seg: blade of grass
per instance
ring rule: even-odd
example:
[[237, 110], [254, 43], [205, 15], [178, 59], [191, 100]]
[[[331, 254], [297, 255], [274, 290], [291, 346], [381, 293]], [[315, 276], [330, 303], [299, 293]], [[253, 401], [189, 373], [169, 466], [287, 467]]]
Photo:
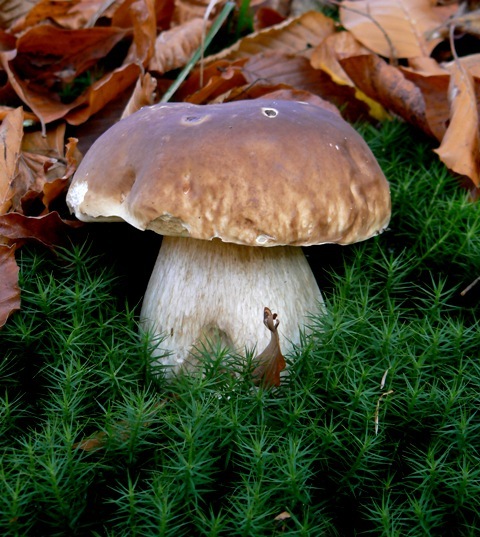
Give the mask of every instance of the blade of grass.
[[188, 75], [193, 68], [201, 58], [204, 50], [208, 47], [215, 36], [236, 4], [232, 2], [227, 2], [218, 16], [215, 20], [205, 38], [204, 42], [195, 52], [190, 60], [178, 75], [176, 79], [165, 93], [159, 102], [168, 102]]

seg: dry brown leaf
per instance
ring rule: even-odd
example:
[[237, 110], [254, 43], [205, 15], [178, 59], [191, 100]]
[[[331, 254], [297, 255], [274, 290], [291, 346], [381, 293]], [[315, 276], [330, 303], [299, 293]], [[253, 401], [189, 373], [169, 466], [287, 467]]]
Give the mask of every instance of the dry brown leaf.
[[243, 70], [248, 83], [253, 84], [258, 82], [267, 83], [271, 85], [282, 84], [319, 94], [323, 92], [323, 78], [322, 73], [312, 67], [309, 60], [303, 57], [276, 52], [266, 52], [251, 56], [244, 65]]
[[[155, 0], [137, 0], [131, 4], [129, 11], [131, 18], [130, 24], [133, 28], [133, 41], [129, 51], [123, 63], [125, 64], [134, 63], [139, 63], [146, 66], [153, 55], [155, 46], [156, 34]], [[114, 24], [114, 18], [111, 23]]]
[[[160, 73], [164, 73], [176, 68], [183, 67], [190, 59], [192, 55], [202, 42], [202, 35], [205, 25], [203, 19], [199, 18], [195, 18], [188, 21], [181, 25], [160, 33], [156, 40], [154, 54], [149, 63], [148, 69]], [[209, 29], [209, 22], [205, 28]]]
[[429, 56], [436, 45], [440, 42], [442, 38], [428, 39], [429, 34], [444, 23], [445, 11], [436, 9], [430, 0], [345, 0], [341, 3], [340, 14], [342, 25], [348, 30], [364, 45], [376, 53], [387, 58], [407, 58], [421, 56]]
[[449, 72], [452, 73], [456, 67], [457, 63], [458, 63], [470, 72], [471, 75], [476, 79], [480, 78], [480, 53], [477, 53], [457, 58], [457, 60], [442, 64], [442, 67]]
[[141, 72], [141, 67], [137, 64], [127, 64], [117, 69], [105, 76], [97, 82], [90, 86], [84, 99], [85, 103], [67, 113], [65, 117], [68, 123], [74, 125], [78, 125], [84, 122], [101, 109], [109, 102], [114, 99], [124, 91], [135, 83]]
[[65, 138], [66, 126], [63, 122], [55, 125], [48, 129], [46, 133], [44, 134], [37, 130], [24, 133], [21, 146], [22, 151], [39, 154], [54, 158], [63, 157], [65, 148]]
[[225, 4], [226, 0], [175, 0], [175, 6], [172, 21], [173, 22], [172, 26], [181, 26], [193, 19], [203, 18], [207, 10], [211, 10], [209, 19], [212, 20], [218, 13], [223, 5]]
[[368, 53], [368, 50], [360, 44], [350, 32], [339, 32], [326, 37], [324, 41], [314, 49], [310, 60], [312, 66], [316, 69], [320, 69], [328, 74], [331, 78], [333, 82], [341, 86], [347, 86], [352, 88], [354, 92], [353, 98], [363, 102], [367, 105], [370, 115], [374, 118], [380, 120], [384, 120], [388, 118], [386, 110], [376, 101], [372, 99], [359, 90], [348, 76], [339, 62], [340, 58], [353, 57]]
[[66, 146], [66, 152], [64, 160], [65, 164], [63, 174], [55, 179], [45, 183], [43, 187], [43, 191], [42, 202], [47, 211], [51, 209], [50, 205], [54, 201], [68, 188], [72, 174], [76, 171], [78, 164], [81, 160], [81, 156], [77, 148], [78, 139], [70, 137]]
[[15, 191], [12, 184], [15, 178], [23, 133], [23, 121], [24, 117], [23, 110], [20, 106], [6, 115], [0, 127], [0, 142], [3, 146], [3, 150], [0, 154], [0, 214], [4, 214], [10, 209]]
[[430, 136], [434, 136], [426, 119], [425, 103], [421, 91], [414, 83], [407, 79], [400, 70], [390, 65], [378, 56], [371, 54], [341, 59], [340, 62], [347, 74], [357, 87], [367, 95], [384, 106], [388, 110], [398, 115]]
[[200, 88], [201, 73], [200, 69], [196, 69], [185, 82], [175, 96], [181, 100], [196, 104], [200, 104], [213, 101], [221, 95], [226, 93], [232, 89], [243, 85], [247, 82], [242, 70], [242, 66], [246, 63], [246, 59], [230, 62], [226, 60], [220, 60], [207, 66], [203, 71], [203, 86]]
[[[480, 38], [480, 9], [475, 9], [475, 10], [462, 13], [452, 17], [451, 23], [455, 26], [456, 31], [459, 33], [463, 33], [472, 35], [476, 37], [476, 38]], [[448, 35], [448, 26], [444, 30], [445, 37], [449, 36]]]
[[286, 85], [290, 87], [312, 93], [342, 109], [343, 116], [352, 121], [368, 117], [368, 108], [366, 104], [354, 98], [356, 89], [336, 84], [327, 73], [321, 70], [314, 69], [308, 59], [300, 56], [270, 52], [253, 55], [248, 59], [243, 68], [243, 72], [248, 83], [252, 86], [259, 83], [263, 85]]
[[448, 89], [450, 77], [449, 73], [436, 64], [437, 68], [425, 63], [415, 63], [421, 70], [402, 68], [400, 69], [406, 79], [414, 83], [421, 91], [425, 104], [425, 117], [433, 136], [439, 141], [441, 141], [446, 131], [449, 120], [450, 112], [450, 108], [448, 100]]
[[28, 28], [43, 22], [54, 22], [56, 26], [67, 29], [77, 29], [86, 27], [91, 18], [99, 11], [105, 0], [70, 0], [66, 2], [63, 0], [40, 0], [19, 20], [12, 26], [11, 31], [15, 33], [19, 33], [24, 31]]
[[232, 46], [215, 55], [206, 58], [207, 63], [221, 59], [233, 60], [267, 52], [274, 52], [309, 57], [313, 49], [326, 37], [335, 32], [335, 26], [333, 20], [318, 12], [311, 11], [293, 19], [288, 19], [284, 22], [275, 26], [251, 34], [243, 38]]
[[106, 445], [108, 438], [105, 432], [102, 431], [97, 433], [91, 437], [74, 444], [73, 447], [75, 449], [80, 449], [88, 452], [95, 451], [102, 448]]
[[122, 114], [121, 119], [125, 118], [139, 110], [143, 107], [153, 105], [155, 97], [155, 92], [157, 84], [156, 79], [151, 76], [150, 73], [145, 73], [144, 75], [139, 77], [131, 97]]
[[283, 23], [286, 19], [286, 17], [277, 11], [277, 10], [267, 6], [262, 6], [255, 12], [254, 21], [254, 30], [258, 31]]
[[281, 352], [279, 338], [278, 330], [279, 321], [276, 313], [272, 313], [270, 309], [266, 307], [264, 309], [264, 324], [271, 333], [271, 340], [265, 350], [255, 358], [255, 362], [256, 366], [252, 374], [253, 379], [255, 384], [267, 387], [280, 386], [280, 372], [285, 368], [286, 364], [285, 360]]
[[51, 212], [43, 216], [37, 217], [30, 217], [17, 213], [12, 212], [0, 216], [0, 236], [7, 239], [12, 242], [16, 242], [26, 240], [34, 240], [48, 247], [53, 247], [64, 244], [66, 239], [67, 233], [72, 229], [80, 227], [84, 224], [78, 221], [63, 220], [57, 212]]
[[94, 65], [108, 54], [127, 34], [126, 30], [106, 27], [75, 30], [67, 30], [48, 25], [40, 25], [30, 29], [17, 39], [17, 52], [15, 57], [11, 62], [11, 66], [21, 78], [51, 88], [58, 82], [71, 82], [74, 78]]
[[21, 146], [22, 150], [18, 159], [18, 169], [12, 184], [13, 193], [11, 210], [29, 216], [37, 216], [49, 209], [51, 203], [67, 188], [69, 179], [75, 170], [78, 162], [81, 157], [76, 148], [76, 140], [71, 138], [66, 147], [67, 153], [65, 154], [64, 136], [65, 132], [65, 124], [60, 124], [48, 130], [46, 136], [42, 136], [39, 132], [25, 133]]
[[449, 88], [449, 99], [451, 108], [450, 123], [440, 146], [435, 151], [448, 168], [456, 173], [468, 177], [478, 188], [480, 185], [480, 149], [479, 126], [479, 115], [476, 100], [474, 83], [472, 75], [458, 62], [452, 73]]
[[14, 22], [22, 17], [32, 9], [37, 0], [0, 0], [0, 28], [5, 29], [10, 28]]
[[19, 269], [15, 259], [15, 245], [9, 246], [4, 244], [0, 244], [0, 328], [5, 324], [9, 316], [15, 311], [20, 309], [20, 289], [18, 283], [18, 275]]
[[[3, 120], [12, 110], [13, 112], [14, 108], [10, 106], [4, 106], [0, 105], [0, 121], [4, 121]], [[37, 122], [39, 121], [37, 117], [33, 113], [26, 111], [24, 111], [24, 121], [27, 120], [31, 122]]]
[[[8, 76], [9, 81], [20, 99], [28, 105], [40, 120], [44, 131], [45, 124], [63, 117], [72, 109], [84, 103], [90, 94], [86, 92], [70, 104], [63, 104], [53, 89], [58, 85], [70, 81], [83, 70], [91, 66], [111, 50], [125, 35], [124, 30], [106, 28], [74, 31], [57, 29], [49, 26], [40, 26], [31, 29], [18, 40], [18, 48], [16, 57], [9, 53], [0, 53], [0, 61]], [[135, 71], [138, 77], [138, 66]]]

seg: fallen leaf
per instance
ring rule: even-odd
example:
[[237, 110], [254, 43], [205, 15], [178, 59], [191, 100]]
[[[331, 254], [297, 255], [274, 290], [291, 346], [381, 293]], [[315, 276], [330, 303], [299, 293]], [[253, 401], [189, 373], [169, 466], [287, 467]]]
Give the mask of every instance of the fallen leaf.
[[247, 59], [241, 59], [234, 62], [230, 62], [226, 60], [220, 60], [210, 64], [203, 69], [203, 84], [201, 87], [201, 69], [194, 70], [176, 94], [179, 99], [196, 104], [214, 101], [219, 96], [226, 93], [230, 90], [244, 85], [247, 81], [243, 72], [242, 67], [245, 63]]
[[104, 27], [75, 30], [67, 30], [48, 25], [39, 25], [30, 29], [17, 39], [17, 54], [10, 64], [17, 76], [23, 80], [42, 85], [49, 89], [53, 90], [55, 84], [72, 82], [79, 74], [84, 72], [106, 56], [127, 34], [125, 29]]
[[88, 452], [95, 451], [104, 447], [108, 441], [108, 437], [106, 433], [101, 431], [91, 437], [80, 441], [80, 442], [74, 444], [73, 447], [75, 449], [80, 449]]
[[62, 193], [66, 191], [69, 185], [71, 177], [76, 170], [81, 159], [81, 155], [77, 148], [78, 139], [70, 137], [66, 146], [67, 149], [64, 160], [64, 167], [62, 175], [44, 184], [43, 191], [42, 202], [46, 211], [50, 211], [50, 206]]
[[0, 127], [0, 142], [3, 146], [3, 150], [0, 155], [0, 215], [6, 212], [10, 209], [15, 191], [12, 185], [15, 175], [20, 151], [23, 132], [23, 109], [20, 107], [6, 114]]
[[53, 247], [65, 243], [68, 230], [80, 227], [84, 224], [75, 220], [64, 220], [60, 217], [59, 213], [55, 211], [39, 217], [30, 217], [17, 213], [8, 213], [0, 216], [0, 236], [13, 241], [26, 240], [34, 240], [48, 247]]
[[420, 56], [429, 56], [433, 49], [443, 39], [439, 38], [426, 39], [430, 34], [444, 22], [444, 11], [435, 9], [430, 0], [345, 0], [341, 3], [340, 12], [341, 24], [354, 35], [357, 40], [374, 52], [386, 58], [408, 58]]
[[[43, 131], [46, 124], [63, 117], [71, 110], [84, 104], [91, 97], [91, 87], [71, 103], [62, 103], [58, 94], [53, 90], [58, 86], [73, 81], [78, 74], [92, 66], [118, 43], [126, 34], [125, 30], [104, 28], [74, 31], [58, 29], [48, 26], [33, 27], [18, 40], [18, 51], [12, 59], [12, 53], [0, 53], [0, 61], [11, 85], [20, 99], [27, 104], [41, 121]], [[140, 66], [135, 66], [136, 77], [128, 82], [132, 84], [139, 72]], [[102, 78], [104, 82], [114, 75], [110, 73]]]
[[66, 29], [77, 29], [84, 28], [95, 14], [98, 13], [105, 0], [70, 0], [66, 2], [62, 0], [39, 0], [21, 19], [16, 21], [11, 27], [11, 31], [17, 34], [24, 31], [29, 28], [45, 21], [49, 22], [53, 21], [56, 26]]
[[[8, 114], [15, 109], [16, 108], [14, 108], [10, 106], [4, 106], [0, 105], [0, 121], [3, 121]], [[39, 121], [37, 117], [33, 113], [26, 111], [24, 111], [24, 121], [26, 120], [31, 122], [34, 123]]]
[[10, 315], [15, 311], [20, 309], [20, 289], [18, 283], [18, 275], [19, 269], [15, 259], [15, 245], [10, 245], [0, 244], [0, 328], [4, 325]]
[[145, 73], [144, 75], [139, 77], [131, 97], [122, 114], [121, 119], [125, 118], [139, 110], [143, 107], [153, 105], [155, 96], [155, 91], [157, 84], [156, 79], [151, 76], [150, 73]]
[[282, 512], [273, 519], [276, 521], [283, 521], [288, 519], [291, 518], [291, 514], [286, 511], [284, 511]]
[[342, 86], [346, 86], [353, 89], [352, 99], [356, 99], [366, 104], [370, 115], [374, 118], [381, 121], [389, 118], [388, 114], [384, 108], [377, 102], [358, 89], [342, 67], [339, 60], [349, 57], [353, 57], [369, 53], [369, 51], [358, 42], [350, 32], [339, 32], [326, 37], [313, 51], [310, 61], [311, 65], [316, 69], [320, 69], [328, 74], [334, 83]]
[[[202, 34], [205, 25], [203, 19], [199, 18], [194, 18], [181, 25], [160, 33], [156, 40], [154, 53], [148, 65], [148, 69], [162, 74], [168, 71], [184, 66], [190, 59], [192, 55], [202, 42]], [[208, 30], [209, 24], [206, 27]]]
[[401, 71], [373, 53], [349, 58], [340, 59], [340, 63], [350, 78], [359, 89], [371, 98], [378, 102], [388, 110], [396, 114], [428, 135], [434, 137], [426, 118], [425, 103], [421, 91], [414, 83], [407, 79]]
[[448, 92], [451, 109], [450, 123], [440, 146], [435, 151], [448, 168], [456, 173], [468, 177], [478, 188], [480, 185], [480, 153], [479, 118], [473, 78], [469, 71], [458, 62], [452, 73]]
[[[131, 17], [130, 25], [133, 27], [133, 41], [129, 51], [123, 63], [125, 64], [136, 63], [146, 66], [153, 55], [154, 51], [156, 36], [156, 27], [155, 4], [154, 0], [137, 0], [130, 5], [129, 10]], [[115, 16], [112, 20], [112, 24], [115, 25]]]
[[18, 158], [17, 171], [11, 184], [13, 192], [11, 211], [20, 213], [30, 216], [38, 216], [48, 210], [51, 204], [68, 186], [68, 182], [82, 156], [76, 149], [76, 140], [71, 138], [66, 147], [67, 151], [66, 155], [64, 142], [65, 124], [61, 123], [47, 130], [46, 136], [42, 136], [40, 131], [25, 133], [21, 146], [22, 150]]
[[72, 109], [66, 114], [65, 118], [68, 123], [72, 125], [78, 125], [84, 122], [94, 114], [99, 111], [108, 103], [113, 100], [124, 91], [135, 83], [142, 71], [141, 67], [137, 64], [131, 63], [116, 69], [92, 85], [87, 91], [84, 103]]
[[272, 313], [268, 307], [264, 307], [264, 324], [271, 333], [271, 340], [263, 352], [255, 358], [255, 362], [256, 366], [252, 374], [255, 385], [262, 385], [267, 387], [280, 386], [280, 373], [286, 366], [285, 360], [281, 352], [279, 338], [278, 329], [279, 321], [276, 313]]
[[0, 28], [4, 29], [8, 28], [17, 20], [23, 16], [31, 10], [37, 0], [0, 0]]
[[262, 6], [255, 12], [254, 21], [254, 27], [255, 31], [259, 31], [272, 26], [283, 23], [287, 18], [275, 9], [268, 6]]
[[314, 47], [318, 45], [325, 37], [334, 33], [335, 27], [333, 20], [319, 12], [311, 11], [294, 18], [288, 19], [282, 23], [251, 34], [241, 39], [236, 43], [219, 53], [206, 58], [206, 62], [211, 62], [221, 59], [233, 60], [267, 52], [276, 52], [309, 57]]
[[449, 72], [439, 66], [435, 69], [424, 64], [413, 63], [420, 69], [403, 68], [399, 68], [406, 79], [414, 83], [416, 87], [420, 89], [425, 105], [425, 117], [431, 132], [438, 141], [442, 140], [448, 125], [450, 113], [450, 106], [448, 100], [448, 89], [450, 78]]
[[209, 19], [210, 20], [216, 16], [221, 8], [225, 3], [226, 0], [175, 0], [175, 7], [172, 19], [174, 27], [183, 25], [192, 19], [203, 18], [208, 9], [210, 13]]

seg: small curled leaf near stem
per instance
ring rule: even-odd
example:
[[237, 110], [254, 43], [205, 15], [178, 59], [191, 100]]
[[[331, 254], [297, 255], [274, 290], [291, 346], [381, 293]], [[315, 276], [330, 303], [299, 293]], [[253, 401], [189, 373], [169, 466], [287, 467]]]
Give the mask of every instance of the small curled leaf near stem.
[[264, 351], [255, 358], [255, 362], [256, 366], [252, 374], [253, 380], [255, 385], [261, 385], [267, 387], [280, 386], [280, 372], [285, 368], [286, 364], [284, 357], [281, 352], [278, 330], [279, 322], [277, 314], [272, 312], [268, 307], [264, 307], [264, 323], [271, 333], [271, 339]]

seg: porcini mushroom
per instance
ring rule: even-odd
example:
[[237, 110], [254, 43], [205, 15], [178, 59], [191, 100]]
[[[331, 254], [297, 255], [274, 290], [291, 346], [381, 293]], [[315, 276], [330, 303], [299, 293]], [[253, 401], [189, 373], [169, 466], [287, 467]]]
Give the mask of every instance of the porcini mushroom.
[[142, 230], [152, 230], [165, 236], [144, 297], [141, 318], [146, 328], [165, 337], [158, 351], [163, 364], [173, 366], [174, 371], [195, 361], [196, 349], [208, 340], [218, 340], [238, 352], [256, 348], [258, 352], [269, 344], [269, 335], [261, 321], [265, 305], [279, 313], [283, 352], [297, 344], [308, 314], [318, 312], [323, 302], [316, 280], [300, 247], [328, 243], [349, 244], [369, 238], [385, 229], [390, 219], [390, 196], [388, 183], [371, 151], [361, 136], [337, 114], [314, 105], [301, 102], [258, 99], [203, 106], [180, 103], [161, 104], [144, 108], [110, 128], [90, 148], [75, 174], [67, 196], [68, 205], [79, 219], [85, 221], [125, 221]]

